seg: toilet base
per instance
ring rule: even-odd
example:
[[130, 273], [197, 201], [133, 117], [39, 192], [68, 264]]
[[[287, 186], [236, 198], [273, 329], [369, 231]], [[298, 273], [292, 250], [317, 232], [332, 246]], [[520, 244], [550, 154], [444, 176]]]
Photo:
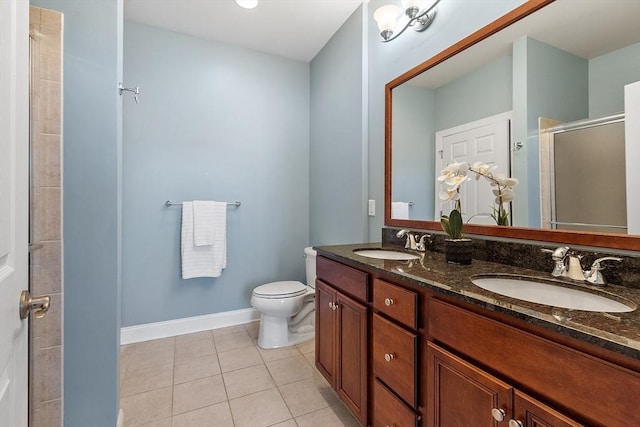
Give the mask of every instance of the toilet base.
[[289, 318], [281, 317], [275, 317], [261, 314], [261, 318], [257, 343], [260, 348], [267, 349], [271, 349], [288, 347], [303, 343], [314, 339], [315, 335], [315, 328], [313, 323], [299, 326], [293, 332], [289, 327]]

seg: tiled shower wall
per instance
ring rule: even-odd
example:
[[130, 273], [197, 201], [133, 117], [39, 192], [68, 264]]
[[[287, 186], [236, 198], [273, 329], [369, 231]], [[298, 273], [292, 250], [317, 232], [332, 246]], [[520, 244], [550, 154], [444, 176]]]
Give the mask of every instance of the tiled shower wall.
[[30, 317], [30, 382], [29, 387], [30, 427], [62, 427], [62, 305], [63, 297], [62, 258], [62, 84], [62, 39], [63, 17], [61, 13], [35, 7], [30, 7], [30, 60], [31, 64], [30, 93], [30, 150], [31, 154], [30, 175], [30, 239], [33, 249], [30, 253], [30, 291], [33, 296], [51, 295], [50, 309], [44, 318]]

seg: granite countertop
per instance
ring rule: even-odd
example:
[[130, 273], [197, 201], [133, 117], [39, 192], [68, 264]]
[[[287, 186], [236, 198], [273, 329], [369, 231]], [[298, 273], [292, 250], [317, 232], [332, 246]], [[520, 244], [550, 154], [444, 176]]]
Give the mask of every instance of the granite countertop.
[[611, 285], [604, 287], [595, 287], [559, 281], [585, 290], [595, 290], [599, 293], [605, 292], [629, 300], [639, 308], [634, 311], [625, 313], [608, 313], [561, 309], [507, 297], [485, 290], [471, 283], [470, 277], [479, 274], [512, 274], [554, 280], [549, 273], [474, 259], [470, 266], [447, 264], [442, 253], [428, 251], [424, 253], [410, 251], [421, 257], [417, 260], [402, 261], [375, 259], [356, 255], [353, 249], [370, 248], [383, 248], [403, 251], [405, 249], [379, 243], [370, 243], [315, 247], [319, 254], [353, 266], [383, 273], [388, 277], [395, 277], [413, 285], [427, 288], [435, 292], [442, 293], [485, 308], [521, 319], [533, 324], [552, 330], [636, 359], [640, 359], [640, 289]]

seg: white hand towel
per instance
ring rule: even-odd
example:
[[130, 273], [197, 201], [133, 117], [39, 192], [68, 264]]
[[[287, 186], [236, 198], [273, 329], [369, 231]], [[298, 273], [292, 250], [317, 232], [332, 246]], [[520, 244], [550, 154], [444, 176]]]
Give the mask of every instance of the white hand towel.
[[226, 232], [227, 202], [213, 202], [214, 208], [214, 240], [213, 244], [214, 252], [214, 263], [215, 267], [220, 269], [220, 271], [225, 268], [227, 263], [226, 249], [227, 245]]
[[193, 203], [184, 201], [182, 211], [181, 244], [182, 278], [187, 279], [199, 277], [220, 277], [222, 270], [226, 265], [226, 209], [225, 211], [224, 230], [221, 229], [221, 233], [220, 237], [224, 239], [222, 244], [216, 244], [215, 235], [214, 236], [214, 245], [204, 246], [195, 246], [193, 237]]
[[409, 202], [392, 202], [392, 208], [391, 217], [394, 219], [409, 219]]
[[214, 244], [214, 217], [215, 215], [214, 210], [215, 202], [211, 201], [203, 201], [195, 200], [193, 203], [193, 223], [194, 245], [198, 247], [203, 246], [209, 246]]

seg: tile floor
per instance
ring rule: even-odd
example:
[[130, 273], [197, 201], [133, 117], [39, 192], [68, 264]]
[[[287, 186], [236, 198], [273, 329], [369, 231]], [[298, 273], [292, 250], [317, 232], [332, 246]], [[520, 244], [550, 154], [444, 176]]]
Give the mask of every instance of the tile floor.
[[256, 345], [258, 322], [169, 338], [126, 345], [121, 347], [120, 405], [124, 412], [124, 427], [234, 427], [307, 427], [358, 426], [358, 424], [314, 366], [314, 341], [285, 349], [263, 350]]

